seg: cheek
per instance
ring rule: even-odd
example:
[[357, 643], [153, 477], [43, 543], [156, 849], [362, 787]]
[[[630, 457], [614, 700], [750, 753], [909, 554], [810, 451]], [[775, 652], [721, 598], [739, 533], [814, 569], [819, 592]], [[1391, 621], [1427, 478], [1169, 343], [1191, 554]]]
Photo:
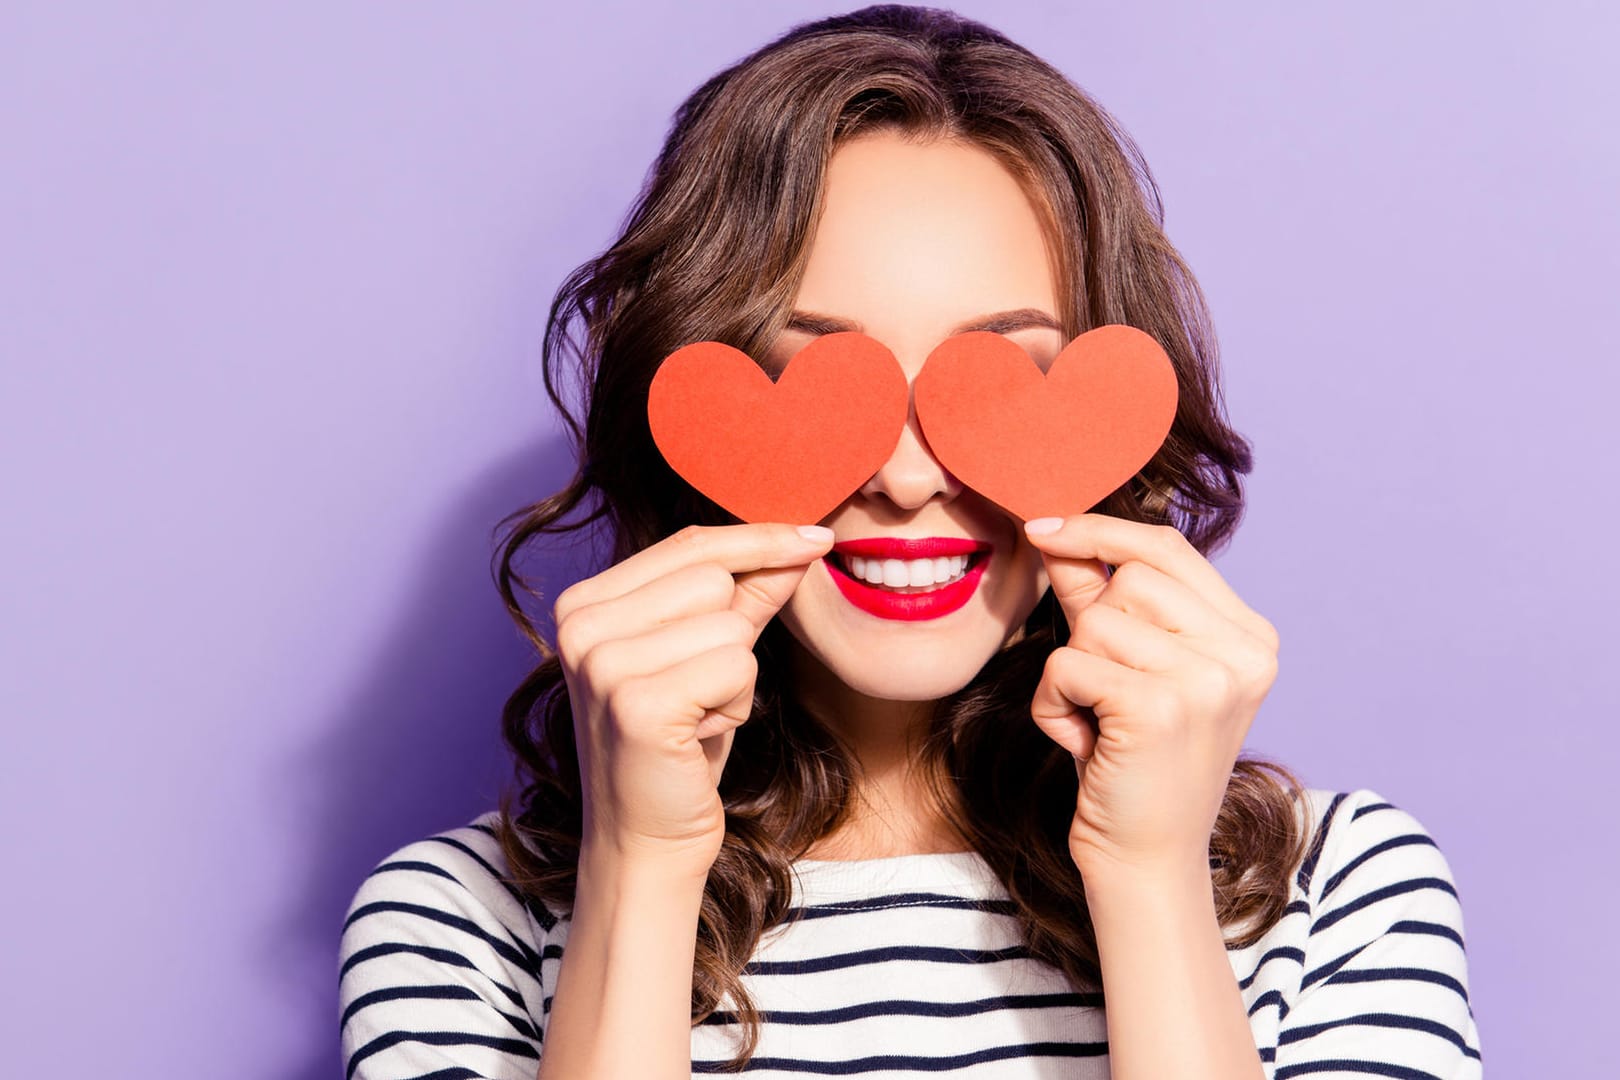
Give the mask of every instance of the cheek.
[[1044, 562], [1037, 549], [1026, 543], [1020, 543], [1014, 552], [1013, 565], [1013, 577], [1022, 582], [1032, 583], [1033, 594], [1037, 599], [1044, 594], [1050, 584], [1049, 576]]
[[1045, 562], [1038, 550], [1027, 544], [1024, 547], [1024, 555], [1029, 561], [1032, 568], [1032, 573], [1038, 585], [1038, 591], [1043, 593], [1049, 585], [1050, 581]]
[[800, 648], [807, 648], [804, 628], [800, 615], [802, 608], [802, 600], [805, 590], [802, 582], [799, 591], [779, 611], [777, 617], [793, 641]]
[[817, 575], [825, 576], [827, 571], [818, 563], [812, 565], [799, 582], [794, 592], [779, 611], [779, 616], [790, 625], [797, 623], [799, 614], [804, 610], [812, 595], [817, 595]]
[[778, 612], [778, 618], [802, 646], [810, 647], [809, 638], [816, 635], [818, 630], [826, 625], [831, 615], [828, 606], [843, 602], [824, 565], [819, 560], [809, 568], [799, 583], [794, 593]]

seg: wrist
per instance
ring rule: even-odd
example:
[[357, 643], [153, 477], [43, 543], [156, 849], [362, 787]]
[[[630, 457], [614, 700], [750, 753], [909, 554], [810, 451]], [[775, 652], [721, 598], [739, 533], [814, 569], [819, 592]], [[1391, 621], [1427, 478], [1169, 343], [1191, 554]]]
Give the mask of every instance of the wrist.
[[671, 889], [679, 893], [695, 890], [700, 895], [706, 883], [712, 860], [683, 857], [674, 853], [626, 850], [610, 844], [594, 843], [588, 839], [581, 842], [577, 876], [581, 883], [589, 882], [595, 886], [643, 890]]
[[1161, 910], [1168, 906], [1214, 909], [1214, 888], [1207, 860], [1206, 856], [1199, 859], [1185, 858], [1133, 863], [1102, 857], [1076, 861], [1084, 887], [1088, 905], [1094, 916], [1137, 910]]

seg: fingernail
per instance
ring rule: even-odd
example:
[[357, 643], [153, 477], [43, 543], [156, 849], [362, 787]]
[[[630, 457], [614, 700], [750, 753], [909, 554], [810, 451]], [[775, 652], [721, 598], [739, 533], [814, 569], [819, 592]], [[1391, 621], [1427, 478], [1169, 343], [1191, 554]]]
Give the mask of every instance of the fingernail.
[[796, 528], [800, 535], [811, 541], [818, 543], [824, 543], [832, 539], [834, 535], [833, 530], [827, 527], [816, 525], [803, 525]]
[[1063, 519], [1059, 517], [1043, 517], [1028, 521], [1025, 525], [1026, 533], [1032, 535], [1041, 535], [1053, 533], [1060, 530], [1063, 524]]

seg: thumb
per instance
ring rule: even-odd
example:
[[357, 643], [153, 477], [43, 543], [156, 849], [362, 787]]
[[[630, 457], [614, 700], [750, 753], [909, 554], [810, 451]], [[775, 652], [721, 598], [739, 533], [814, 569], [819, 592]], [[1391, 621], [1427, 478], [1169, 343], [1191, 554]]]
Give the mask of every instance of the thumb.
[[1064, 613], [1071, 631], [1079, 612], [1092, 603], [1108, 584], [1109, 571], [1101, 560], [1076, 558], [1052, 554], [1042, 550], [1041, 556], [1054, 596]]
[[763, 568], [736, 575], [736, 586], [731, 607], [745, 615], [753, 625], [753, 639], [756, 640], [763, 629], [792, 596], [810, 567], [810, 564]]

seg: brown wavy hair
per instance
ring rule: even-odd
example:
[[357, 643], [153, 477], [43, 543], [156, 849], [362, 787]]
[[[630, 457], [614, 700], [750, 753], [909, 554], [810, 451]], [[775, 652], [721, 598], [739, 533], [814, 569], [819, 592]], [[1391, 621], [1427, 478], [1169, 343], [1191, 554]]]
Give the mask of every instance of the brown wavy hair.
[[[786, 324], [820, 210], [824, 172], [841, 142], [874, 129], [969, 140], [996, 155], [1024, 185], [1050, 233], [1066, 338], [1099, 324], [1126, 323], [1153, 334], [1173, 360], [1181, 391], [1173, 428], [1153, 460], [1094, 510], [1178, 529], [1206, 556], [1227, 542], [1243, 514], [1240, 475], [1251, 471], [1251, 447], [1223, 418], [1215, 340], [1201, 290], [1164, 233], [1160, 193], [1138, 149], [1114, 118], [1057, 70], [987, 26], [938, 9], [885, 5], [801, 25], [706, 81], [679, 109], [655, 165], [616, 242], [567, 277], [551, 306], [543, 347], [546, 389], [572, 434], [579, 468], [564, 489], [503, 519], [496, 581], [510, 613], [543, 659], [504, 704], [503, 735], [515, 758], [515, 784], [501, 793], [498, 833], [513, 885], [557, 914], [572, 910], [582, 825], [582, 798], [572, 714], [560, 662], [518, 600], [542, 596], [512, 563], [536, 537], [594, 526], [611, 537], [611, 561], [620, 561], [687, 525], [736, 521], [670, 471], [652, 442], [646, 416], [647, 387], [661, 358], [690, 341], [716, 339], [759, 357]], [[1067, 839], [1079, 785], [1071, 756], [1026, 719], [1048, 654], [1067, 640], [1067, 624], [1048, 589], [1017, 636], [961, 690], [939, 702], [917, 761], [937, 810], [989, 863], [1013, 900], [1032, 955], [1063, 971], [1077, 990], [1102, 990], [1096, 938]], [[693, 1023], [739, 1021], [745, 1037], [730, 1066], [740, 1068], [757, 1048], [760, 1015], [739, 979], [762, 934], [789, 917], [792, 862], [850, 818], [860, 769], [845, 747], [799, 705], [791, 681], [788, 632], [777, 618], [758, 637], [756, 694], [750, 721], [738, 728], [720, 786], [727, 831], [706, 883], [697, 935], [691, 1005]], [[1281, 918], [1312, 827], [1300, 782], [1285, 766], [1251, 757], [1236, 761], [1209, 844], [1216, 909], [1230, 949], [1252, 944]], [[564, 399], [569, 378], [583, 395], [583, 426]]]

